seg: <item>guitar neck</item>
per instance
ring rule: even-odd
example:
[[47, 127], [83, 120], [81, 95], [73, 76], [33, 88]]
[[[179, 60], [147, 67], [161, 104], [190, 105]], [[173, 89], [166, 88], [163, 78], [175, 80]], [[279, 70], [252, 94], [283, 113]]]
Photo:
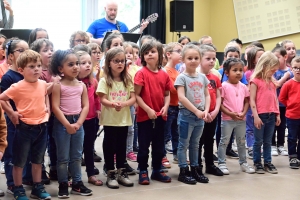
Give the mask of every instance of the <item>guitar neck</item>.
[[128, 33], [132, 33], [133, 32], [142, 26], [140, 25], [142, 24], [138, 24], [138, 25], [129, 30]]

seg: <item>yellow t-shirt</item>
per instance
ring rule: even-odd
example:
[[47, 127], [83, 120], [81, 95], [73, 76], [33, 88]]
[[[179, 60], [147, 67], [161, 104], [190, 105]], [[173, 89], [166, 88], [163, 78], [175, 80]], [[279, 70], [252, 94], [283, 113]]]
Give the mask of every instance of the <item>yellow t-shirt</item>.
[[132, 78], [133, 83], [134, 81], [134, 77], [137, 72], [140, 68], [139, 66], [135, 65], [130, 65], [129, 70], [128, 68], [128, 72], [131, 76]]
[[[102, 105], [101, 110], [101, 114], [100, 125], [111, 126], [130, 126], [132, 125], [132, 121], [130, 113], [130, 108], [129, 106], [122, 108], [119, 112], [114, 109], [116, 108], [108, 107]], [[105, 78], [101, 78], [97, 89], [97, 94], [102, 93], [107, 95], [107, 99], [112, 102], [116, 102], [120, 101], [124, 102], [127, 101], [130, 97], [130, 93], [135, 91], [134, 90], [133, 84], [130, 84], [126, 89], [125, 87], [123, 83], [124, 82], [113, 82], [112, 88], [108, 88]]]

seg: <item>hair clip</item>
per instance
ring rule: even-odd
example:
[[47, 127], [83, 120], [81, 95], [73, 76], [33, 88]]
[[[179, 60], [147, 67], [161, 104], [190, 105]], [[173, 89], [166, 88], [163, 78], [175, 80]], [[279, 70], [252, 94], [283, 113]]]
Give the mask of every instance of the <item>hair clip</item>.
[[10, 50], [11, 44], [13, 41], [14, 40], [10, 40], [6, 45], [5, 47], [6, 51], [6, 58], [8, 58], [9, 53], [10, 55]]

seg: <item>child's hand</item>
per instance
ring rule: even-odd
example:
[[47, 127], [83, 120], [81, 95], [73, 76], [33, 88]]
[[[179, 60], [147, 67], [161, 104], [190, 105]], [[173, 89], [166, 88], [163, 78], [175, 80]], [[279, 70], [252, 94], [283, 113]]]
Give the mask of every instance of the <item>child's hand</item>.
[[96, 111], [98, 119], [100, 120], [101, 116], [101, 111], [99, 110]]
[[15, 111], [10, 115], [8, 115], [8, 116], [14, 125], [20, 124], [19, 123], [19, 118], [23, 118], [21, 117], [23, 116], [16, 111]]
[[213, 121], [211, 114], [212, 113], [208, 113], [206, 119], [203, 120], [207, 123], [209, 123]]
[[195, 114], [199, 119], [203, 119], [205, 117], [205, 113], [199, 110], [197, 110]]
[[126, 60], [126, 66], [129, 67], [132, 63], [132, 61], [130, 60]]
[[258, 129], [260, 129], [263, 124], [263, 123], [259, 117], [254, 117], [254, 126]]
[[235, 121], [240, 120], [240, 117], [238, 113], [236, 112], [231, 112], [230, 117]]
[[211, 111], [213, 112], [209, 113], [213, 122], [214, 118], [215, 119], [218, 113], [218, 112]]
[[147, 114], [150, 120], [151, 119], [156, 119], [157, 118], [156, 113], [153, 109], [150, 109], [147, 113]]
[[76, 129], [76, 125], [72, 124], [69, 124], [66, 128], [68, 134], [75, 134], [77, 130]]
[[277, 115], [276, 118], [276, 126], [279, 126], [281, 122], [280, 115]]
[[165, 106], [160, 110], [161, 116], [167, 116], [168, 108], [167, 110]]
[[123, 102], [115, 102], [115, 110], [118, 111], [119, 111], [123, 108], [127, 106], [128, 105]]

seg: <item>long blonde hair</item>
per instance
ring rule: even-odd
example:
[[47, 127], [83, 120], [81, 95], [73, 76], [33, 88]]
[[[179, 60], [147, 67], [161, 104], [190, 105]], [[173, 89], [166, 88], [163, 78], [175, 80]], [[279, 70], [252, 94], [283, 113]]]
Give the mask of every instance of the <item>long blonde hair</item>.
[[267, 77], [267, 75], [275, 66], [279, 66], [279, 61], [277, 57], [271, 52], [269, 51], [267, 51], [263, 53], [259, 59], [257, 64], [252, 75], [250, 79], [251, 80], [255, 78], [261, 79], [267, 82], [272, 81], [276, 86], [276, 82], [272, 75], [271, 77]]

